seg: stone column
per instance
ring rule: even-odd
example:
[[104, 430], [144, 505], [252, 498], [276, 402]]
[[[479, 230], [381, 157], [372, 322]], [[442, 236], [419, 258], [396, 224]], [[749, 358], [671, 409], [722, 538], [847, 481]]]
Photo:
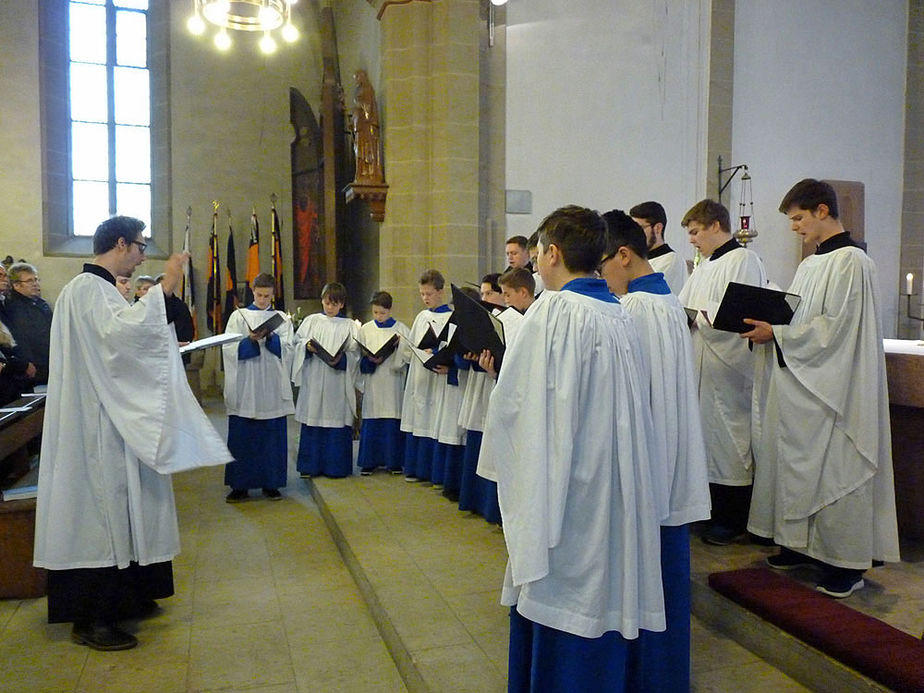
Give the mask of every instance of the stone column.
[[453, 283], [479, 280], [479, 39], [483, 29], [479, 22], [479, 0], [437, 0], [384, 5], [381, 15], [385, 175], [390, 187], [380, 242], [380, 275], [382, 287], [394, 293], [396, 314], [402, 319], [410, 320], [420, 307], [416, 280], [425, 268], [437, 268]]

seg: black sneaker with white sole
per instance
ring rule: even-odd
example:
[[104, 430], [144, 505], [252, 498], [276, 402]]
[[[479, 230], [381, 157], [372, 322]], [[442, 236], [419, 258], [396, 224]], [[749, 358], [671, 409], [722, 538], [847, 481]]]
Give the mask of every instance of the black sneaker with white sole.
[[837, 574], [827, 577], [816, 585], [816, 590], [833, 598], [842, 599], [848, 597], [865, 586], [864, 579], [851, 571], [851, 573]]

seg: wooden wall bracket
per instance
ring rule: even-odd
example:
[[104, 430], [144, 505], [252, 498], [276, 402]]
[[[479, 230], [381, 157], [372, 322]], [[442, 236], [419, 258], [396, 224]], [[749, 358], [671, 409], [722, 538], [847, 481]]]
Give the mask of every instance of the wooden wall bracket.
[[345, 190], [346, 202], [349, 203], [355, 199], [364, 200], [368, 205], [370, 209], [370, 216], [373, 221], [380, 222], [384, 221], [387, 191], [389, 186], [386, 184], [364, 184], [353, 182], [346, 186]]

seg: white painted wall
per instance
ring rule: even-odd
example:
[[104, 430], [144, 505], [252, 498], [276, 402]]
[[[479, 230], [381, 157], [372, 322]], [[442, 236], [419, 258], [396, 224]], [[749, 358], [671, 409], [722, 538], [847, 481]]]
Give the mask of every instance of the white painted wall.
[[709, 0], [659, 0], [643, 3], [630, 0], [511, 0], [507, 7], [507, 95], [506, 188], [532, 191], [532, 215], [506, 215], [507, 235], [531, 235], [546, 214], [565, 204], [575, 203], [605, 211], [614, 208], [626, 209], [644, 200], [655, 199], [664, 205], [668, 215], [667, 242], [687, 257], [693, 255], [678, 221], [686, 210], [705, 195]]
[[[760, 234], [752, 248], [762, 256], [772, 280], [787, 287], [800, 258], [800, 245], [776, 207], [793, 183], [806, 177], [862, 181], [866, 187], [866, 242], [879, 270], [883, 325], [886, 336], [895, 336], [899, 282], [898, 278], [902, 195], [905, 87], [908, 9], [905, 0], [737, 0], [735, 30], [733, 133], [733, 163], [748, 163], [753, 180], [756, 225]], [[733, 183], [732, 215], [737, 215], [738, 185]]]

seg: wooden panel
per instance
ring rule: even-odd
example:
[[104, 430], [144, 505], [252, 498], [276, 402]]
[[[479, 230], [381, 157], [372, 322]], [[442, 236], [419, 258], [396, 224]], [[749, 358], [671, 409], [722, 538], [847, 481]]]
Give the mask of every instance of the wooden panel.
[[890, 404], [924, 408], [924, 357], [910, 354], [885, 353], [889, 398]]
[[900, 537], [906, 539], [924, 540], [924, 460], [921, 456], [921, 452], [924, 448], [924, 409], [895, 405], [890, 406], [892, 441], [893, 465], [895, 481], [896, 507]]
[[0, 598], [16, 598], [20, 599], [41, 597], [45, 594], [46, 580], [46, 570], [33, 567], [33, 542], [35, 527], [35, 499], [0, 502], [0, 580]]

